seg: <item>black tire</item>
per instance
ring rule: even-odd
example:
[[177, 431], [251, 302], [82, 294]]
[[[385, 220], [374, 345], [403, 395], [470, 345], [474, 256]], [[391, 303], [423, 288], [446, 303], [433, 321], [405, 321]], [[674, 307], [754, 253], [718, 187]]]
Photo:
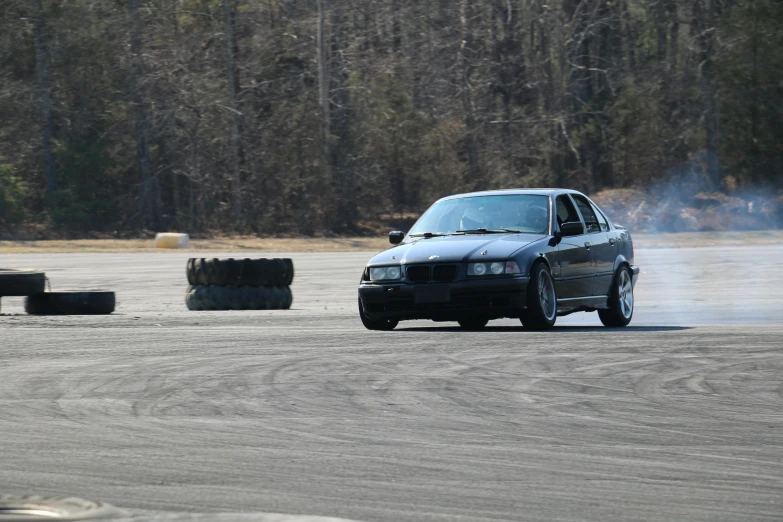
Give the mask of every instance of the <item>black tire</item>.
[[[530, 279], [528, 285], [526, 301], [527, 308], [523, 313], [520, 318], [525, 328], [532, 330], [545, 330], [553, 327], [556, 321], [557, 312], [556, 297], [556, 292], [549, 267], [544, 262], [537, 262], [531, 269]], [[545, 299], [543, 294], [547, 294]]]
[[27, 269], [20, 270], [10, 269], [0, 269], [0, 296], [28, 296], [44, 292], [46, 282], [45, 273], [38, 271]]
[[235, 287], [250, 286], [290, 286], [294, 276], [294, 267], [291, 259], [242, 259], [190, 258], [187, 264], [187, 277], [190, 285], [214, 286], [231, 286]]
[[607, 327], [625, 327], [630, 323], [633, 317], [634, 306], [633, 285], [633, 274], [627, 266], [622, 266], [617, 271], [614, 276], [608, 300], [609, 308], [604, 310], [598, 310], [599, 317], [603, 325]]
[[25, 309], [28, 314], [35, 315], [108, 315], [114, 312], [116, 304], [116, 297], [114, 292], [106, 291], [66, 291], [64, 292], [47, 292], [29, 296], [25, 301]]
[[461, 328], [469, 330], [478, 330], [482, 329], [490, 322], [486, 319], [476, 318], [471, 318], [469, 319], [463, 319], [458, 321]]
[[292, 303], [292, 294], [288, 286], [243, 286], [239, 287], [227, 286], [189, 285], [185, 299], [188, 310], [199, 311], [259, 310], [285, 310], [290, 308]]
[[109, 504], [89, 501], [73, 497], [53, 498], [55, 497], [0, 495], [0, 520], [15, 522], [28, 521], [40, 519], [45, 520], [75, 521], [100, 519], [107, 520], [127, 515], [124, 511], [120, 510]]
[[380, 319], [371, 319], [365, 315], [362, 304], [361, 299], [359, 299], [358, 304], [359, 311], [361, 322], [368, 330], [383, 331], [392, 331], [400, 322], [396, 320]]

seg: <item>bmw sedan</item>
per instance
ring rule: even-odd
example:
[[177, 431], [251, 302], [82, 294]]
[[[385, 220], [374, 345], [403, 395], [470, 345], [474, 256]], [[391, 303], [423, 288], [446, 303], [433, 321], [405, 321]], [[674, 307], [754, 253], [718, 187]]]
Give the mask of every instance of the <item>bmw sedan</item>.
[[631, 323], [634, 307], [634, 289], [640, 269], [634, 265], [634, 251], [630, 232], [613, 223], [595, 203], [578, 191], [559, 189], [521, 189], [470, 193], [446, 197], [434, 203], [420, 218], [408, 233], [392, 232], [388, 238], [394, 246], [371, 259], [363, 272], [359, 288], [359, 312], [362, 323], [370, 330], [392, 330], [403, 320], [455, 321], [468, 330], [483, 328], [491, 319], [518, 318], [526, 328], [538, 330], [552, 328], [557, 317], [577, 312], [597, 312], [602, 323], [609, 327], [622, 327]]

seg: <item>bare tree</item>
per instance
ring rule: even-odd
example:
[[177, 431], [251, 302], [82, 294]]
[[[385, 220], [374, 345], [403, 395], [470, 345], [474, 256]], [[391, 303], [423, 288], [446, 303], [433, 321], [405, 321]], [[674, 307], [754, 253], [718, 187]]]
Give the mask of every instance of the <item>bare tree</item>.
[[715, 68], [715, 58], [717, 42], [717, 22], [719, 11], [719, 4], [717, 0], [695, 0], [693, 6], [693, 25], [698, 50], [699, 70], [699, 82], [702, 94], [704, 127], [706, 134], [706, 171], [708, 177], [716, 189], [720, 184], [720, 154], [719, 150], [720, 130], [720, 115], [719, 100], [717, 94], [717, 74]]
[[479, 165], [477, 135], [477, 127], [474, 112], [473, 87], [471, 78], [473, 69], [472, 59], [475, 52], [473, 26], [476, 15], [474, 7], [475, 0], [461, 0], [460, 7], [460, 16], [461, 38], [459, 50], [459, 64], [460, 82], [467, 135], [468, 174], [472, 181], [479, 179]]
[[241, 167], [242, 163], [241, 138], [240, 132], [241, 114], [238, 99], [240, 90], [239, 71], [237, 62], [238, 54], [238, 46], [236, 36], [236, 0], [223, 0], [224, 26], [224, 36], [226, 48], [226, 63], [230, 116], [230, 131], [232, 178], [232, 205], [234, 216], [239, 226], [243, 216]]
[[150, 153], [149, 140], [149, 124], [146, 107], [143, 81], [144, 73], [142, 25], [139, 9], [139, 0], [128, 0], [128, 11], [130, 19], [131, 68], [129, 78], [131, 87], [131, 109], [134, 121], [137, 146], [137, 158], [141, 175], [140, 208], [143, 226], [154, 231], [160, 224], [160, 188]]
[[46, 193], [52, 193], [58, 189], [58, 172], [57, 161], [53, 149], [53, 141], [55, 133], [55, 125], [52, 107], [52, 87], [49, 75], [49, 52], [46, 44], [45, 27], [45, 15], [41, 0], [33, 0], [33, 33], [35, 49], [36, 65], [38, 84], [38, 96], [42, 118], [43, 138], [43, 149], [45, 158], [46, 176]]
[[321, 151], [324, 174], [327, 180], [331, 177], [329, 172], [330, 158], [330, 135], [331, 129], [329, 71], [329, 54], [327, 45], [326, 24], [326, 15], [327, 7], [325, 3], [330, 0], [317, 0], [318, 19], [317, 24], [318, 93], [318, 97], [321, 114], [320, 135]]

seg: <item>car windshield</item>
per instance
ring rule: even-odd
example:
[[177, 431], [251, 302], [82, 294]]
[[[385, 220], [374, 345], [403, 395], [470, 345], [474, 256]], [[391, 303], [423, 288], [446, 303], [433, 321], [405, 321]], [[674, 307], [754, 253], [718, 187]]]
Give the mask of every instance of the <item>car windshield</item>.
[[464, 233], [522, 232], [546, 234], [549, 227], [549, 210], [548, 197], [544, 195], [516, 195], [478, 196], [444, 200], [436, 203], [426, 211], [409, 232], [409, 236], [442, 235]]

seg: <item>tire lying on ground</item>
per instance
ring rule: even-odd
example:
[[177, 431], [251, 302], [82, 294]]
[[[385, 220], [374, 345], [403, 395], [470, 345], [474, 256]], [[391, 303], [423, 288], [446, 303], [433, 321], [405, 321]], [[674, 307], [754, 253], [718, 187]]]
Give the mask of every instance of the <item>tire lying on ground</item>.
[[190, 258], [187, 264], [187, 277], [190, 285], [238, 286], [290, 286], [294, 276], [294, 267], [291, 259], [286, 258], [264, 259], [244, 259]]
[[64, 291], [62, 292], [49, 292], [32, 295], [25, 300], [25, 309], [28, 314], [37, 315], [108, 315], [115, 311], [116, 297], [114, 292], [106, 291]]
[[126, 514], [122, 511], [109, 504], [94, 502], [73, 497], [56, 498], [52, 497], [0, 495], [0, 521], [8, 521], [15, 522], [39, 520], [71, 521], [90, 520], [109, 520]]
[[157, 233], [155, 239], [155, 248], [181, 249], [185, 249], [189, 248], [189, 235], [180, 233]]
[[272, 310], [289, 309], [292, 303], [292, 296], [289, 286], [244, 286], [236, 287], [232, 286], [196, 285], [189, 285], [186, 295], [186, 303], [188, 308], [195, 311], [240, 310]]
[[46, 282], [45, 273], [39, 271], [28, 269], [23, 269], [19, 270], [13, 269], [4, 269], [0, 268], [0, 296], [26, 296], [44, 292]]

